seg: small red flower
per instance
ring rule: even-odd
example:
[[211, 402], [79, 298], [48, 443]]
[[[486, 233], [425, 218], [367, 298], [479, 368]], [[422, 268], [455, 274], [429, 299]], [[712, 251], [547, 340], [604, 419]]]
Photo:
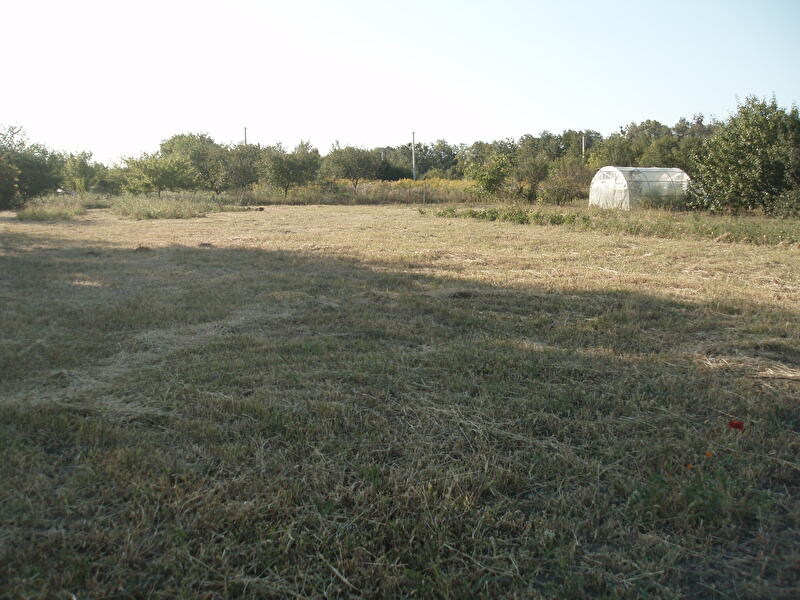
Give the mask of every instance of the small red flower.
[[731, 429], [736, 429], [742, 431], [744, 430], [744, 424], [742, 421], [736, 420], [731, 420], [733, 421], [729, 421], [728, 426]]

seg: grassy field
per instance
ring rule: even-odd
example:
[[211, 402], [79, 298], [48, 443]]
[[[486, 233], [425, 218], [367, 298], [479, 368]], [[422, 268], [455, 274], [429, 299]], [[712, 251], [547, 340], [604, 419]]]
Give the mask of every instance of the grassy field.
[[129, 220], [105, 210], [90, 210], [63, 222], [22, 221], [0, 212], [0, 596], [11, 598], [317, 598], [325, 597], [792, 598], [800, 597], [800, 251], [795, 247], [647, 237], [469, 219], [443, 219], [407, 206], [280, 206], [180, 220]]

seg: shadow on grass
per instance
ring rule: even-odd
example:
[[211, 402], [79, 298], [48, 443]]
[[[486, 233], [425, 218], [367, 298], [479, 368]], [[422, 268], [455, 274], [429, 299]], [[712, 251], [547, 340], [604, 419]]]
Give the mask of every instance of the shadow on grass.
[[[361, 262], [317, 254], [238, 249], [174, 247], [138, 250], [13, 235], [6, 237], [0, 263], [0, 295], [3, 301], [0, 431], [3, 447], [0, 573], [9, 595], [66, 591], [94, 594], [249, 596], [253, 597], [414, 595], [425, 597], [551, 594], [559, 597], [704, 595], [787, 596], [798, 583], [791, 559], [798, 514], [795, 380], [759, 378], [763, 371], [800, 367], [798, 315], [758, 306], [679, 302], [628, 291], [555, 291], [495, 286], [434, 275], [434, 265]], [[744, 433], [726, 428], [732, 418], [746, 421]]]

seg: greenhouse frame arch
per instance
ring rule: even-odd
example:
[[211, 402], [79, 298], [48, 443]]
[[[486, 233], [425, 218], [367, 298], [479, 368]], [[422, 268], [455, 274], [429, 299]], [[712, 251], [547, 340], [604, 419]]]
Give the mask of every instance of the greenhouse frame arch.
[[589, 197], [589, 206], [627, 210], [635, 208], [665, 208], [681, 206], [685, 199], [690, 178], [684, 171], [678, 168], [646, 167], [627, 167], [605, 166], [598, 170], [591, 182]]

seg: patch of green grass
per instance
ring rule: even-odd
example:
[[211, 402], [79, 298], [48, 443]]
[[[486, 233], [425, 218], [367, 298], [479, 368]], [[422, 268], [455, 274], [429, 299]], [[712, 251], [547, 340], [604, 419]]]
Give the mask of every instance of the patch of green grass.
[[221, 212], [225, 210], [240, 210], [239, 208], [225, 205], [221, 202], [205, 196], [193, 196], [189, 194], [164, 194], [160, 197], [156, 196], [144, 196], [124, 195], [113, 199], [111, 210], [117, 215], [138, 220], [155, 219], [186, 219], [200, 217], [212, 212]]
[[103, 209], [110, 208], [113, 204], [113, 197], [108, 195], [94, 194], [87, 194], [82, 197], [83, 205], [88, 209]]
[[572, 228], [585, 231], [597, 231], [609, 234], [623, 233], [636, 236], [670, 238], [711, 239], [722, 242], [736, 242], [760, 245], [800, 244], [800, 220], [749, 216], [742, 217], [650, 210], [641, 210], [627, 212], [574, 208], [564, 213], [556, 208], [495, 207], [480, 209], [457, 209], [453, 207], [447, 207], [435, 212], [435, 216], [453, 218], [459, 217], [493, 221], [502, 221], [520, 224], [551, 225], [566, 225]]

